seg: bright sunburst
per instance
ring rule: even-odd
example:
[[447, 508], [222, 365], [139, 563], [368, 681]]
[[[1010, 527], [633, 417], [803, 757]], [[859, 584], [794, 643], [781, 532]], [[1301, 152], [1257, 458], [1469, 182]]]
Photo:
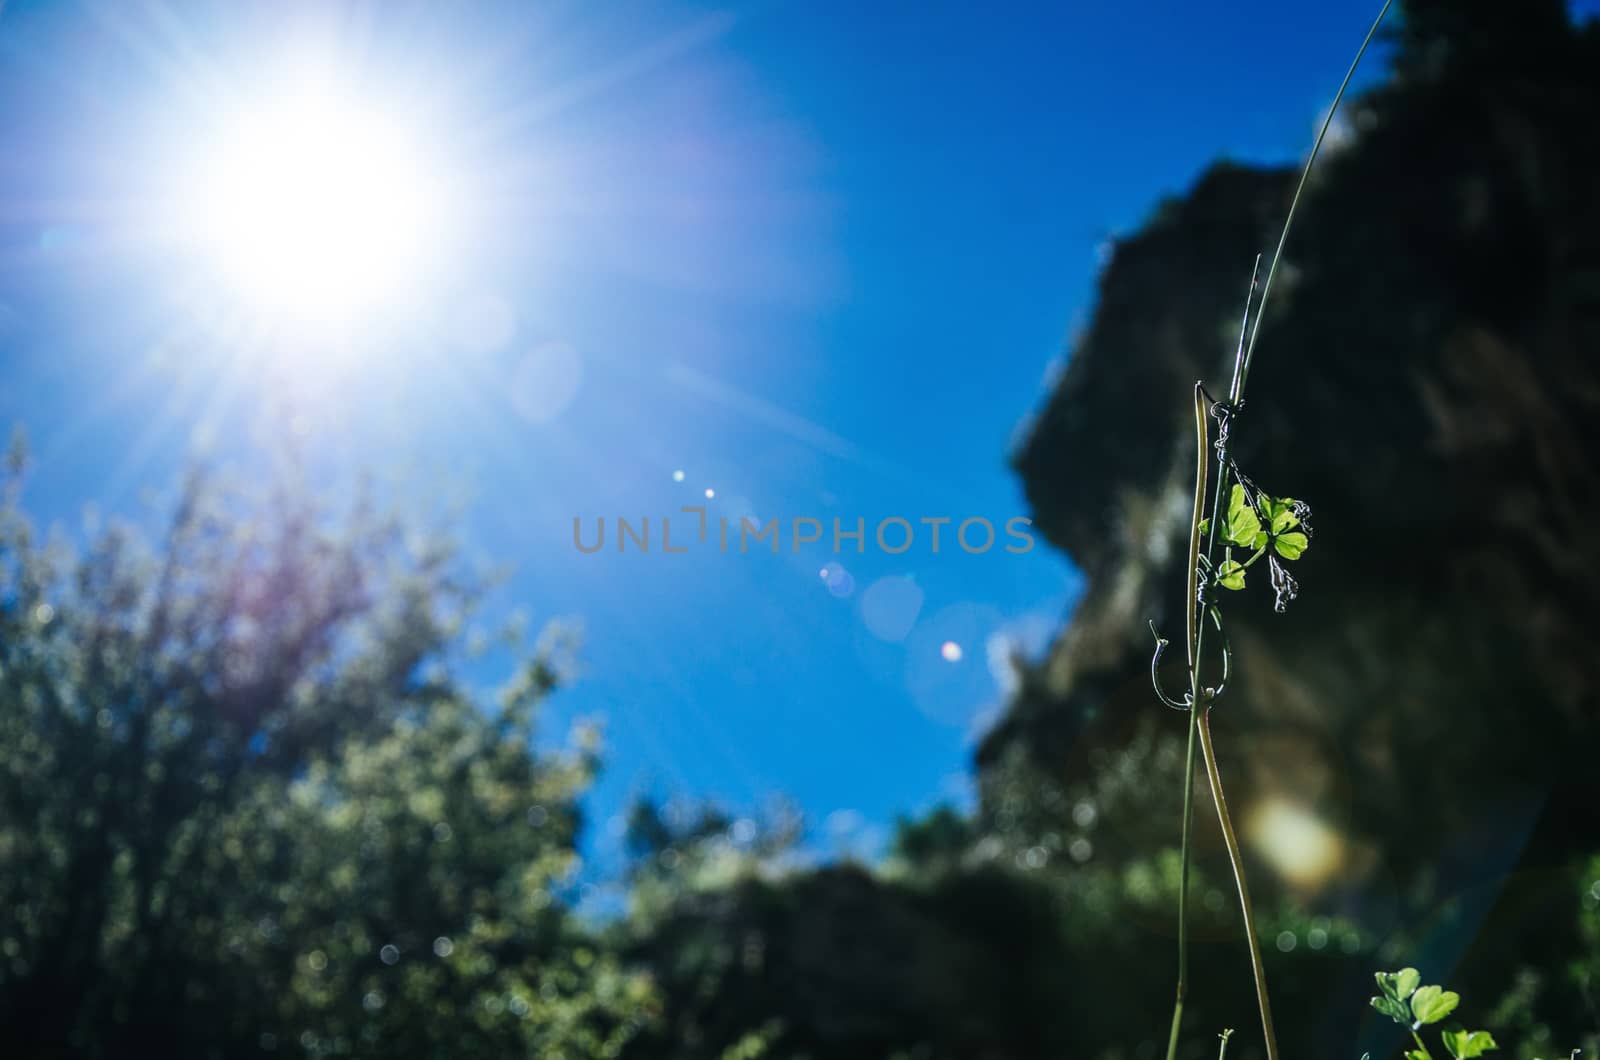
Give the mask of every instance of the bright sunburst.
[[442, 180], [430, 170], [426, 146], [395, 117], [318, 85], [246, 110], [234, 117], [204, 163], [198, 212], [199, 234], [226, 282], [257, 312], [293, 321], [347, 320], [403, 296], [436, 246], [444, 215]]

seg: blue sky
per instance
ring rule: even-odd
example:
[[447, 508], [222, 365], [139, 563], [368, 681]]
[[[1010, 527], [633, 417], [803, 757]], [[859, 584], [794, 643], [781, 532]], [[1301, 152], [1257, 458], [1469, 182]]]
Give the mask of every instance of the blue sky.
[[[1088, 312], [1101, 248], [1220, 156], [1289, 163], [1304, 152], [1376, 5], [1355, 2], [977, 6], [944, 4], [312, 5], [31, 4], [12, 1], [0, 17], [0, 419], [28, 426], [37, 456], [33, 510], [72, 525], [84, 504], [137, 517], [146, 488], [167, 486], [196, 443], [239, 456], [286, 414], [330, 471], [376, 466], [432, 506], [458, 505], [470, 551], [513, 569], [487, 613], [582, 619], [584, 675], [550, 704], [552, 734], [582, 716], [605, 718], [608, 768], [593, 796], [592, 848], [603, 865], [616, 849], [606, 822], [638, 792], [714, 799], [745, 813], [787, 795], [812, 821], [819, 850], [872, 853], [894, 815], [965, 797], [971, 742], [1004, 694], [989, 657], [1008, 644], [1037, 654], [1076, 599], [1077, 573], [1041, 542], [1030, 553], [931, 551], [925, 528], [899, 556], [871, 547], [871, 528], [885, 516], [1007, 519], [1027, 513], [1005, 455]], [[317, 342], [267, 333], [218, 288], [213, 268], [175, 235], [188, 209], [180, 175], [196, 147], [229, 123], [230, 106], [308, 50], [415, 124], [457, 192], [448, 238], [407, 297]], [[713, 516], [866, 521], [869, 551], [835, 556], [825, 542], [779, 553], [578, 554], [571, 521], [662, 516], [698, 502]]]

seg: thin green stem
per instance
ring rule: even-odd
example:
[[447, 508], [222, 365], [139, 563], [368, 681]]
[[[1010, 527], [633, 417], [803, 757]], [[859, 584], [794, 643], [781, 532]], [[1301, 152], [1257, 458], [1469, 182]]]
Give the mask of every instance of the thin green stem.
[[1204, 627], [1198, 601], [1201, 526], [1207, 482], [1209, 439], [1208, 423], [1209, 405], [1203, 387], [1197, 382], [1194, 395], [1197, 439], [1196, 480], [1189, 541], [1186, 616], [1186, 642], [1190, 680], [1189, 736], [1186, 757], [1184, 799], [1180, 856], [1180, 891], [1178, 901], [1179, 958], [1173, 1017], [1166, 1060], [1175, 1060], [1180, 1033], [1187, 981], [1188, 883], [1191, 858], [1196, 731], [1198, 719], [1200, 655], [1203, 644]]
[[1278, 1060], [1278, 1048], [1273, 1025], [1259, 940], [1256, 932], [1241, 852], [1225, 799], [1209, 728], [1209, 703], [1198, 709], [1200, 741], [1212, 796], [1234, 874], [1241, 905], [1268, 1060]]
[[1237, 405], [1242, 398], [1244, 385], [1247, 379], [1251, 360], [1265, 315], [1266, 302], [1279, 266], [1295, 212], [1315, 161], [1343, 96], [1363, 56], [1393, 1], [1385, 0], [1383, 7], [1372, 24], [1346, 75], [1326, 115], [1304, 167], [1290, 206], [1278, 244], [1271, 261], [1256, 314], [1256, 321], [1242, 360], [1242, 365], [1237, 366], [1234, 385], [1230, 392], [1230, 403]]
[[1423, 1041], [1420, 1037], [1415, 1028], [1412, 1028], [1410, 1032], [1419, 1049], [1429, 1060], [1433, 1060], [1432, 1055]]
[[1199, 583], [1199, 559], [1201, 544], [1201, 527], [1207, 482], [1209, 449], [1209, 402], [1202, 384], [1197, 381], [1194, 392], [1194, 407], [1197, 443], [1196, 480], [1190, 529], [1186, 603], [1185, 612], [1189, 669], [1192, 679], [1199, 667], [1203, 623], [1201, 619], [1198, 593]]
[[1169, 1034], [1169, 1041], [1167, 1053], [1167, 1060], [1174, 1060], [1176, 1053], [1180, 1034], [1184, 1001], [1185, 983], [1181, 978], [1178, 983], [1171, 1027]]
[[1188, 926], [1187, 919], [1191, 841], [1194, 811], [1193, 789], [1196, 760], [1196, 747], [1197, 717], [1192, 705], [1189, 714], [1189, 729], [1185, 771], [1180, 864], [1180, 891], [1178, 907], [1178, 972], [1175, 1001], [1166, 1060], [1175, 1060], [1180, 1033], [1186, 991]]
[[1225, 1060], [1225, 1056], [1229, 1040], [1234, 1031], [1230, 1028], [1223, 1031], [1219, 1034], [1220, 1042], [1218, 1060]]

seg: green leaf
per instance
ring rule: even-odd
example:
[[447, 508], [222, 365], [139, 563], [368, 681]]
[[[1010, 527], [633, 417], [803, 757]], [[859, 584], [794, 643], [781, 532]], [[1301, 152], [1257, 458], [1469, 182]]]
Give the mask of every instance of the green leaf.
[[1418, 988], [1411, 1000], [1412, 1010], [1419, 1024], [1430, 1024], [1440, 1021], [1453, 1012], [1459, 1003], [1459, 995], [1455, 992], [1445, 990], [1435, 984]]
[[1245, 583], [1245, 571], [1243, 566], [1231, 557], [1224, 560], [1220, 566], [1218, 572], [1217, 583], [1223, 587], [1232, 590], [1243, 590]]
[[1446, 1048], [1456, 1060], [1471, 1060], [1499, 1047], [1492, 1035], [1486, 1031], [1477, 1031], [1469, 1032], [1459, 1026], [1453, 1026], [1442, 1031], [1441, 1036]]
[[1299, 519], [1288, 507], [1281, 507], [1284, 503], [1280, 501], [1274, 501], [1272, 506], [1271, 529], [1274, 534], [1278, 534], [1288, 531], [1299, 524]]
[[1232, 514], [1231, 512], [1227, 529], [1227, 540], [1243, 547], [1260, 547], [1255, 544], [1257, 536], [1262, 533], [1261, 522], [1253, 509], [1247, 506]]
[[1393, 973], [1377, 972], [1375, 978], [1380, 989], [1385, 995], [1398, 1001], [1403, 1001], [1410, 997], [1420, 983], [1420, 974], [1415, 968], [1407, 967]]
[[1371, 1006], [1378, 1011], [1388, 1016], [1396, 1022], [1407, 1026], [1410, 1022], [1410, 1014], [1404, 1002], [1387, 996], [1377, 996], [1370, 999]]
[[1431, 1056], [1426, 1052], [1419, 1050], [1407, 1050], [1405, 1054], [1407, 1060], [1432, 1060]]
[[1279, 555], [1291, 560], [1299, 559], [1310, 543], [1305, 533], [1296, 532], [1292, 532], [1278, 535], [1274, 541], [1274, 546]]
[[1202, 519], [1199, 524], [1199, 532], [1202, 536], [1209, 533], [1210, 523], [1210, 517]]
[[1247, 504], [1245, 492], [1243, 485], [1236, 482], [1231, 489], [1228, 511], [1228, 518], [1230, 523], [1239, 512], [1246, 508]]
[[1267, 543], [1269, 539], [1269, 535], [1267, 531], [1261, 530], [1252, 541], [1251, 547], [1258, 550], [1264, 547]]

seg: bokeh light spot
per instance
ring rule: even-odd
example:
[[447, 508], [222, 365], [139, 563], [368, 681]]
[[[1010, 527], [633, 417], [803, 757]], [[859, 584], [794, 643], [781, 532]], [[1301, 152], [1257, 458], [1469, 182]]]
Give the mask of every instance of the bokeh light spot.
[[578, 353], [567, 343], [554, 342], [541, 345], [520, 359], [513, 371], [510, 383], [510, 400], [513, 408], [522, 418], [532, 423], [546, 423], [556, 418], [569, 406], [581, 385], [583, 374], [583, 363]]
[[837, 598], [847, 598], [853, 594], [855, 587], [854, 577], [840, 564], [836, 562], [830, 562], [824, 566], [820, 572], [829, 592]]
[[904, 576], [886, 576], [878, 580], [865, 590], [860, 603], [861, 617], [869, 632], [881, 640], [896, 642], [904, 640], [915, 624], [924, 602], [924, 592], [911, 578]]
[[1277, 796], [1265, 801], [1249, 816], [1246, 832], [1266, 861], [1289, 883], [1307, 887], [1320, 885], [1337, 872], [1344, 860], [1345, 844], [1341, 836], [1303, 806]]

